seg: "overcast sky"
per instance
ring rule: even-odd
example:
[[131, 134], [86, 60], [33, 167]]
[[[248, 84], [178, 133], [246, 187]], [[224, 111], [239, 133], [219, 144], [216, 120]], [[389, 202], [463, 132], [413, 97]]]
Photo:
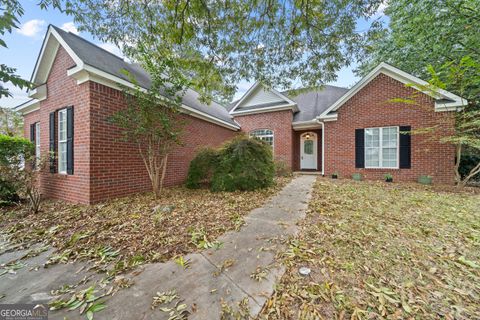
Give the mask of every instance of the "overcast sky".
[[[52, 9], [47, 11], [39, 8], [37, 4], [38, 1], [24, 0], [21, 2], [25, 10], [25, 14], [20, 20], [20, 28], [13, 31], [13, 34], [7, 34], [5, 38], [8, 48], [0, 47], [0, 53], [1, 63], [17, 69], [17, 74], [26, 79], [30, 79], [44, 36], [49, 24], [53, 24], [67, 31], [78, 34], [88, 40], [117, 55], [121, 56], [121, 52], [115, 45], [108, 43], [101, 43], [86, 32], [79, 33], [73, 21], [73, 17], [64, 14]], [[27, 96], [25, 92], [8, 84], [7, 85], [14, 98], [4, 98], [0, 99], [0, 106], [5, 107], [12, 107], [20, 104], [28, 100]], [[346, 87], [350, 87], [358, 80], [354, 75], [352, 70], [355, 66], [343, 69], [339, 71], [337, 81], [330, 84]], [[238, 84], [238, 91], [234, 99], [239, 98], [253, 84], [248, 82], [244, 81]], [[364, 21], [358, 21], [358, 30], [366, 29], [369, 23]]]

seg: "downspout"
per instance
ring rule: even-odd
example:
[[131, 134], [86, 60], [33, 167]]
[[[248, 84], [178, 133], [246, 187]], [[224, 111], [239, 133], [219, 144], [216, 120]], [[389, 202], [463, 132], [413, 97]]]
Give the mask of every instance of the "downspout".
[[323, 177], [325, 175], [324, 171], [325, 161], [324, 163], [325, 153], [324, 154], [325, 146], [324, 141], [325, 137], [325, 131], [324, 122], [320, 121], [317, 117], [316, 122], [321, 125], [322, 129], [322, 166], [321, 173]]

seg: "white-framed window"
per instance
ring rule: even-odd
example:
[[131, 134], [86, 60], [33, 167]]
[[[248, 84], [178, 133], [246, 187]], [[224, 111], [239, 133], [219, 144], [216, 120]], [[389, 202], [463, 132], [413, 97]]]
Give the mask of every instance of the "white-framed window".
[[250, 137], [254, 137], [263, 141], [264, 141], [273, 147], [274, 143], [274, 133], [272, 130], [266, 129], [258, 129], [250, 132]]
[[386, 168], [397, 169], [399, 166], [399, 126], [393, 126], [391, 127], [367, 128], [365, 130], [365, 168]]
[[39, 163], [41, 154], [40, 153], [40, 122], [36, 122], [35, 125], [35, 155], [37, 166]]
[[65, 174], [67, 173], [67, 109], [63, 109], [58, 111], [58, 173]]

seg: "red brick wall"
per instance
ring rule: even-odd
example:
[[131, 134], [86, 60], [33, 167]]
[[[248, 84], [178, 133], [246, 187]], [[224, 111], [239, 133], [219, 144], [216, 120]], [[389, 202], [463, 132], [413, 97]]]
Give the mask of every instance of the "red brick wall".
[[315, 130], [310, 130], [294, 131], [293, 138], [293, 170], [296, 171], [300, 170], [300, 137], [303, 133], [308, 132], [313, 132], [317, 134], [317, 171], [321, 171], [322, 167], [322, 130], [319, 129]]
[[[392, 103], [387, 100], [393, 98], [410, 97], [414, 90], [406, 87], [401, 83], [381, 73], [341, 107], [338, 111], [338, 121], [325, 123], [325, 174], [329, 175], [337, 170], [341, 177], [349, 177], [356, 172], [360, 172], [367, 179], [383, 179], [385, 173], [391, 173], [396, 181], [416, 181], [420, 175], [429, 175], [433, 177], [434, 183], [453, 183], [454, 146], [439, 143], [439, 139], [454, 125], [454, 114], [450, 112], [434, 112], [434, 101], [428, 95], [420, 94], [417, 99], [421, 103], [421, 107], [412, 106], [401, 103]], [[433, 134], [412, 135], [411, 144], [411, 169], [355, 169], [355, 129], [371, 127], [410, 125], [413, 130], [433, 126], [441, 123], [444, 130]]]
[[[74, 106], [74, 175], [50, 174], [47, 167], [41, 178], [42, 193], [45, 197], [65, 200], [70, 202], [91, 203], [150, 189], [150, 182], [144, 165], [135, 146], [122, 140], [120, 131], [108, 122], [109, 115], [126, 106], [120, 91], [92, 82], [77, 85], [75, 79], [67, 76], [67, 70], [76, 65], [62, 47], [60, 47], [47, 82], [47, 99], [40, 102], [40, 110], [24, 115], [24, 136], [30, 138], [30, 124], [40, 121], [41, 138], [41, 154], [46, 157], [49, 147], [49, 113], [70, 105]], [[189, 164], [200, 146], [217, 146], [234, 136], [236, 132], [187, 115], [181, 115], [180, 118], [188, 121], [183, 136], [183, 145], [176, 148], [170, 156], [165, 183], [166, 186], [182, 183], [186, 176]]]
[[40, 110], [25, 115], [24, 122], [24, 129], [25, 137], [29, 138], [30, 124], [40, 121], [41, 157], [47, 156], [49, 151], [49, 113], [67, 106], [74, 105], [74, 175], [53, 174], [49, 173], [48, 165], [40, 180], [43, 195], [47, 197], [85, 203], [89, 201], [90, 184], [89, 165], [90, 140], [89, 135], [90, 120], [89, 105], [89, 88], [87, 83], [77, 85], [76, 80], [67, 76], [67, 69], [76, 65], [64, 49], [60, 46], [47, 81], [47, 99], [40, 102]]
[[[91, 99], [91, 116], [92, 120], [91, 137], [91, 202], [96, 202], [107, 199], [136, 192], [151, 190], [151, 186], [144, 163], [140, 157], [136, 146], [123, 140], [120, 130], [108, 122], [109, 117], [117, 111], [126, 107], [122, 92], [91, 81], [90, 85]], [[182, 137], [183, 145], [177, 147], [169, 156], [165, 186], [183, 183], [187, 174], [189, 164], [199, 147], [206, 146], [217, 146], [236, 135], [234, 131], [219, 126], [187, 115], [180, 115], [179, 121], [186, 121]]]
[[242, 131], [248, 134], [250, 132], [257, 129], [271, 129], [274, 133], [274, 156], [277, 161], [283, 161], [291, 167], [293, 163], [293, 135], [292, 126], [293, 114], [289, 109], [285, 111], [279, 111], [248, 115], [240, 116], [235, 116], [235, 121], [240, 124]]

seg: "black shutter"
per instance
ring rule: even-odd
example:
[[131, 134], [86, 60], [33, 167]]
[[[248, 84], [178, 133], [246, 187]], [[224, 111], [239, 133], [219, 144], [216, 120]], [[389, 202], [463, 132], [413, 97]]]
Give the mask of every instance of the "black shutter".
[[[400, 155], [399, 160], [400, 158], [399, 168], [404, 169], [410, 169], [411, 167], [411, 136], [410, 132], [411, 130], [411, 126], [400, 126], [399, 128], [400, 132], [399, 137], [400, 135], [399, 143]], [[406, 135], [405, 132], [409, 132]]]
[[55, 140], [56, 135], [55, 116], [55, 112], [51, 112], [49, 115], [49, 165], [51, 174], [56, 172], [56, 160], [55, 162], [56, 148]]
[[30, 141], [33, 143], [35, 143], [35, 129], [36, 125], [35, 123], [30, 125]]
[[365, 157], [364, 138], [364, 129], [356, 129], [355, 132], [355, 167], [358, 168], [364, 168]]
[[67, 112], [66, 110], [67, 118], [67, 151], [67, 174], [68, 174], [72, 175], [73, 173], [74, 166], [73, 147], [74, 127], [73, 110], [73, 106], [69, 106], [71, 107], [67, 107]]

